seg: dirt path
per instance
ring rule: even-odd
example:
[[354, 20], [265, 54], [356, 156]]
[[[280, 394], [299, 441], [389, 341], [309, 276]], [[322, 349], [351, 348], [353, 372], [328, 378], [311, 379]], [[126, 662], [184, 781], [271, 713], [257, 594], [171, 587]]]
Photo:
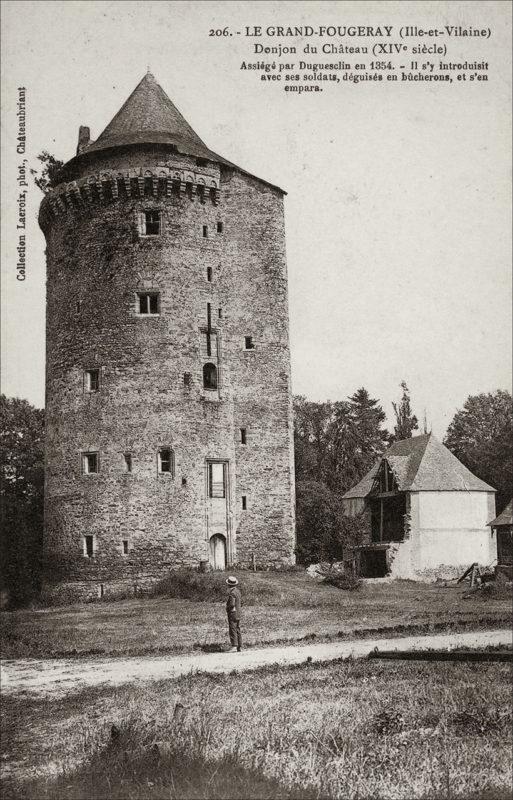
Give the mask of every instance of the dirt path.
[[268, 665], [289, 665], [303, 663], [307, 661], [327, 661], [349, 657], [360, 658], [365, 657], [376, 648], [387, 651], [407, 649], [425, 650], [429, 649], [480, 648], [512, 644], [512, 630], [500, 630], [418, 636], [387, 639], [373, 639], [324, 643], [278, 648], [249, 649], [240, 653], [223, 653], [168, 656], [123, 657], [46, 660], [28, 659], [7, 660], [2, 663], [1, 672], [2, 694], [7, 695], [22, 694], [26, 696], [57, 697], [92, 686], [105, 685], [116, 686], [133, 682], [152, 681], [177, 677], [191, 672], [224, 672], [249, 670]]

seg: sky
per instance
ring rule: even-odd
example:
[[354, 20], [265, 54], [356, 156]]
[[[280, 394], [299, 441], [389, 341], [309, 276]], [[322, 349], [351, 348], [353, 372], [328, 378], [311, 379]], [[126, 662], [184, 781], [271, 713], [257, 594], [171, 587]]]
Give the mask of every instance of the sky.
[[[293, 392], [315, 400], [342, 400], [362, 386], [381, 401], [393, 428], [392, 401], [401, 398], [400, 381], [407, 381], [415, 413], [440, 438], [469, 395], [511, 388], [511, 139], [510, 3], [502, 2], [151, 2], [2, 2], [2, 392], [44, 406], [45, 271], [44, 238], [36, 223], [41, 194], [34, 185], [28, 189], [27, 280], [16, 281], [17, 166], [21, 157], [16, 152], [18, 86], [26, 88], [28, 163], [32, 167], [43, 149], [66, 161], [75, 154], [79, 125], [88, 125], [96, 139], [149, 68], [157, 80], [210, 149], [288, 192], [285, 199]], [[245, 26], [346, 25], [458, 25], [492, 29], [490, 39], [451, 39], [451, 60], [487, 60], [490, 79], [487, 83], [345, 83], [329, 86], [319, 93], [285, 94], [282, 84], [261, 82], [259, 72], [240, 70], [240, 62], [274, 58], [253, 54], [253, 41], [245, 36], [209, 37], [209, 29], [243, 30]], [[294, 58], [328, 61], [355, 57], [332, 55]], [[305, 39], [279, 41], [304, 46]]]

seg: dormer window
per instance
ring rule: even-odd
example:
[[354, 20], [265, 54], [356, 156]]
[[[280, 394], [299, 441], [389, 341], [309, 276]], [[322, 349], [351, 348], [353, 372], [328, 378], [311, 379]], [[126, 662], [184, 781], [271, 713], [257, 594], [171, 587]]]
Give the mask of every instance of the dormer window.
[[152, 236], [160, 235], [161, 229], [161, 219], [159, 210], [148, 210], [144, 212], [143, 223], [143, 235]]

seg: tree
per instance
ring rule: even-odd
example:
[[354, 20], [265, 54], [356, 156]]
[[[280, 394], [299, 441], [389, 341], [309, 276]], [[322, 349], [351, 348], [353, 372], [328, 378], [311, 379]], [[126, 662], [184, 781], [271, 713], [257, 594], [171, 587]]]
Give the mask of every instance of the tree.
[[321, 403], [306, 400], [305, 396], [295, 396], [293, 400], [294, 418], [294, 434], [296, 481], [314, 481], [323, 482], [329, 468], [327, 463], [329, 459], [331, 426], [333, 415], [333, 406], [329, 401]]
[[29, 170], [34, 177], [34, 182], [39, 189], [44, 193], [48, 192], [52, 186], [57, 175], [61, 169], [64, 162], [58, 159], [47, 151], [43, 151], [36, 157], [43, 165], [40, 174], [38, 170], [33, 169]]
[[20, 604], [36, 594], [40, 587], [43, 527], [44, 462], [44, 412], [31, 406], [27, 401], [0, 395], [0, 480], [2, 535], [1, 545], [2, 587], [7, 589], [11, 604]]
[[462, 409], [457, 411], [448, 429], [444, 443], [464, 465], [480, 478], [497, 490], [496, 501], [498, 514], [502, 511], [513, 495], [512, 467], [513, 459], [513, 414], [511, 393], [498, 389], [495, 393], [485, 393], [468, 397]]
[[396, 419], [396, 424], [394, 428], [393, 440], [397, 441], [409, 438], [412, 438], [412, 434], [414, 430], [418, 430], [418, 419], [412, 412], [409, 391], [406, 382], [402, 381], [400, 385], [403, 391], [401, 399], [399, 403], [392, 402], [393, 409]]

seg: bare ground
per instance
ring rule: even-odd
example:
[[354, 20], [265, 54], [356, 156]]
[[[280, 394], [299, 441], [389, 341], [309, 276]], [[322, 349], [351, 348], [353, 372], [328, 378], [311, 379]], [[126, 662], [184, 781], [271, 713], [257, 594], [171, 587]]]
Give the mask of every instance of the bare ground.
[[343, 658], [364, 658], [376, 648], [386, 651], [401, 649], [413, 649], [418, 650], [468, 648], [480, 649], [492, 646], [512, 645], [512, 632], [509, 628], [500, 630], [389, 638], [364, 639], [355, 641], [329, 642], [247, 650], [240, 653], [215, 653], [160, 657], [155, 656], [120, 658], [46, 659], [20, 659], [4, 660], [2, 667], [2, 692], [4, 696], [17, 695], [28, 697], [63, 697], [88, 687], [105, 686], [119, 686], [132, 683], [150, 682], [195, 673], [225, 673], [245, 671], [271, 665], [291, 665], [304, 663], [332, 661]]

